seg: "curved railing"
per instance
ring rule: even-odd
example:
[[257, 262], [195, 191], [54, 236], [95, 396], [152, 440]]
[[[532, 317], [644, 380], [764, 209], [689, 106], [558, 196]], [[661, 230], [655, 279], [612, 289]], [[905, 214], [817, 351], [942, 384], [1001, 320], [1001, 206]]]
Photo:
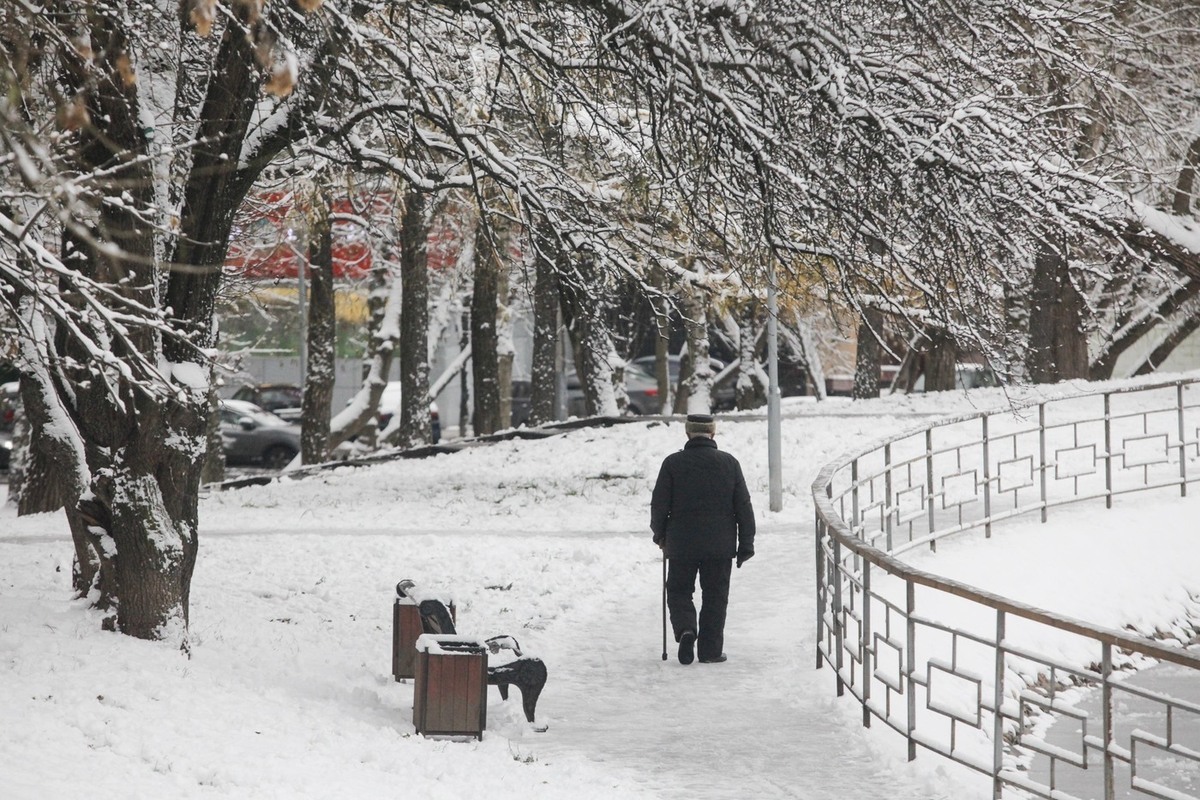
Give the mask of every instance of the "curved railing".
[[[1046, 401], [1017, 410], [960, 416], [876, 445], [824, 467], [812, 488], [816, 504], [817, 664], [835, 668], [839, 697], [847, 690], [861, 702], [864, 726], [878, 719], [907, 737], [910, 760], [920, 745], [992, 777], [994, 798], [1011, 789], [1044, 798], [1116, 797], [1200, 798], [1200, 741], [1183, 739], [1184, 721], [1200, 730], [1200, 655], [1178, 646], [1084, 623], [912, 568], [896, 556], [954, 535], [973, 531], [989, 537], [999, 521], [1037, 514], [1044, 523], [1050, 509], [1072, 503], [1105, 502], [1130, 492], [1156, 492], [1186, 496], [1190, 484], [1200, 483], [1200, 381], [1177, 381]], [[1176, 664], [1194, 674], [1195, 693], [1187, 700], [1136, 686], [1122, 679], [1149, 659]], [[1065, 720], [1081, 731], [1066, 744], [1045, 737], [1050, 721]], [[1077, 700], [1088, 687], [1099, 693], [1100, 713], [1084, 711]], [[1135, 702], [1141, 710], [1136, 720], [1128, 710]], [[1200, 537], [1200, 521], [1187, 521]]]

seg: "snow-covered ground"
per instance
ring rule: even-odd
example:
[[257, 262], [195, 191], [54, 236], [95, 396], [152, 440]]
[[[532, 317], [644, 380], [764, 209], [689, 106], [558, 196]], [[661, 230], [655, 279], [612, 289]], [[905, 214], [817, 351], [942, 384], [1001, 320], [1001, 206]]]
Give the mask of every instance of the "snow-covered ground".
[[[541, 441], [515, 441], [427, 459], [329, 471], [301, 480], [212, 494], [201, 501], [201, 556], [192, 589], [190, 659], [166, 646], [100, 632], [98, 618], [70, 594], [71, 545], [60, 514], [20, 518], [6, 505], [0, 514], [0, 797], [458, 798], [479, 792], [490, 798], [875, 798], [893, 800], [990, 797], [990, 784], [927, 753], [906, 764], [901, 739], [887, 730], [861, 728], [858, 705], [836, 699], [830, 670], [815, 670], [811, 482], [820, 466], [844, 451], [944, 414], [1002, 405], [1005, 396], [994, 392], [788, 406], [784, 428], [784, 512], [767, 512], [766, 422], [760, 418], [722, 422], [717, 442], [742, 460], [761, 523], [756, 557], [734, 575], [726, 643], [728, 664], [683, 666], [662, 658], [661, 561], [647, 528], [649, 493], [662, 457], [683, 444], [683, 424], [641, 421], [604, 430], [588, 429]], [[1166, 625], [1197, 613], [1200, 568], [1195, 499], [1158, 503], [1154, 526], [1139, 520], [1134, 544], [1121, 509], [1074, 509], [1056, 526], [1024, 525], [913, 557], [922, 566], [1111, 627]], [[537, 709], [545, 734], [527, 729], [516, 694], [507, 704], [489, 692], [488, 732], [481, 742], [428, 740], [412, 732], [412, 683], [395, 683], [390, 676], [391, 607], [395, 583], [404, 577], [457, 600], [460, 632], [516, 635], [524, 649], [545, 659], [551, 676]]]

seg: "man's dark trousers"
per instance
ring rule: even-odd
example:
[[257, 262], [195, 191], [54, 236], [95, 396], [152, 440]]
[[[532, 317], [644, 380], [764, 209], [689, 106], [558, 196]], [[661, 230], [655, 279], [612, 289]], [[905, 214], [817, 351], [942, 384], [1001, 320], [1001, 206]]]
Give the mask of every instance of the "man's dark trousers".
[[[684, 631], [698, 630], [697, 657], [701, 660], [715, 659], [723, 653], [723, 631], [725, 623], [732, 566], [732, 558], [697, 559], [670, 558], [667, 581], [667, 603], [676, 642]], [[698, 574], [702, 595], [701, 609], [697, 626], [697, 614], [693, 598]]]

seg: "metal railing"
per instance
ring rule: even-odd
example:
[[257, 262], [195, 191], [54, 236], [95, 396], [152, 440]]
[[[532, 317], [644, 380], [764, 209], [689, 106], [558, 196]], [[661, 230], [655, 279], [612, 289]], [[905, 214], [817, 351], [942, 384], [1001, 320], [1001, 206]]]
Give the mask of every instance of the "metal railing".
[[[1200, 798], [1200, 741], [1182, 741], [1180, 720], [1200, 723], [1200, 655], [1156, 640], [1098, 627], [916, 569], [896, 556], [966, 531], [990, 536], [997, 522], [1035, 514], [1044, 522], [1050, 509], [1072, 503], [1104, 502], [1109, 508], [1119, 494], [1156, 491], [1186, 496], [1190, 484], [1200, 483], [1200, 381], [1178, 381], [1047, 401], [1020, 409], [960, 416], [884, 442], [825, 467], [812, 487], [816, 505], [817, 667], [828, 664], [836, 670], [838, 696], [848, 691], [861, 703], [864, 726], [878, 719], [906, 737], [910, 760], [922, 746], [990, 776], [996, 799], [1008, 789], [1043, 798], [1115, 797]], [[1190, 701], [1132, 685], [1129, 670], [1153, 661], [1171, 662], [1195, 672], [1197, 693]], [[1082, 731], [1069, 747], [1046, 738], [1048, 722], [1065, 719]], [[1081, 689], [1099, 691], [1101, 711], [1097, 720], [1076, 705]], [[1155, 710], [1134, 720], [1122, 709], [1135, 697]]]

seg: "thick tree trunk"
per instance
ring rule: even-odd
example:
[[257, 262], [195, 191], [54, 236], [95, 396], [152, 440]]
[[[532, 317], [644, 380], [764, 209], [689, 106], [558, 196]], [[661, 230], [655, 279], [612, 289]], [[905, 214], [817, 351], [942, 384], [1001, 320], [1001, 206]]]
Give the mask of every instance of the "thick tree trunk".
[[880, 378], [883, 350], [879, 340], [883, 333], [883, 313], [877, 309], [864, 309], [857, 333], [855, 378], [852, 395], [854, 399], [863, 399], [878, 398], [880, 394]]
[[610, 333], [604, 321], [604, 305], [588, 294], [582, 284], [591, 273], [591, 264], [581, 264], [574, 280], [560, 283], [563, 315], [572, 338], [576, 373], [583, 396], [585, 414], [589, 416], [612, 416], [621, 413], [623, 408], [619, 406], [614, 384], [619, 381], [624, 395], [623, 374], [615, 371], [614, 349]]
[[531, 410], [529, 419], [530, 425], [543, 425], [557, 418], [557, 366], [559, 343], [559, 315], [560, 295], [559, 288], [560, 246], [552, 231], [541, 231], [538, 239], [535, 266], [535, 281], [533, 301], [533, 344], [531, 378]]
[[958, 351], [955, 341], [943, 328], [932, 328], [927, 331], [928, 347], [924, 360], [925, 368], [925, 392], [951, 391], [956, 388]]
[[[56, 404], [46, 393], [71, 394], [48, 375], [29, 373], [20, 384], [23, 408], [27, 411], [30, 433], [22, 483], [18, 498], [18, 515], [56, 512], [71, 502], [75, 487], [69, 485], [69, 473], [66, 467], [71, 457], [48, 432], [45, 425], [51, 422], [50, 411]], [[93, 271], [88, 255], [89, 246], [82, 238], [68, 230], [63, 232], [61, 248], [64, 266], [88, 275]], [[53, 343], [54, 350], [59, 353], [66, 348], [65, 343], [60, 340]]]
[[1030, 310], [1030, 337], [1027, 361], [1029, 378], [1036, 383], [1048, 383], [1071, 379], [1089, 377], [1089, 367], [1086, 336], [1081, 326], [1085, 310], [1084, 300], [1071, 279], [1065, 242], [1052, 244], [1043, 244], [1036, 258]]
[[471, 304], [471, 339], [474, 407], [473, 416], [473, 428], [476, 436], [495, 433], [500, 427], [499, 376], [497, 321], [500, 261], [491, 235], [481, 219], [475, 234], [475, 252], [474, 279]]
[[[110, 325], [111, 338], [103, 342], [113, 359], [134, 369], [133, 379], [61, 329], [22, 347], [23, 396], [34, 432], [35, 448], [61, 480], [61, 490], [48, 491], [40, 499], [64, 506], [79, 557], [76, 587], [111, 613], [106, 624], [136, 637], [174, 640], [186, 649], [190, 587], [197, 551], [197, 503], [209, 417], [205, 352], [215, 345], [214, 308], [235, 211], [265, 162], [299, 133], [289, 124], [276, 127], [248, 167], [242, 159], [247, 127], [259, 100], [261, 78], [243, 18], [227, 23], [216, 58], [219, 69], [205, 70], [206, 97], [197, 116], [186, 114], [165, 123], [171, 137], [193, 149], [193, 157], [169, 158], [170, 145], [152, 152], [147, 122], [191, 104], [189, 98], [139, 97], [142, 89], [191, 91], [201, 84], [169, 73], [176, 66], [170, 57], [134, 52], [124, 26], [145, 22], [121, 2], [100, 0], [77, 8], [65, 3], [63, 24], [89, 46], [61, 48], [62, 59], [51, 66], [69, 95], [87, 104], [79, 132], [64, 138], [62, 158], [74, 170], [97, 176], [83, 202], [95, 205], [74, 222], [88, 226], [96, 244], [78, 248], [86, 276], [143, 308], [164, 309], [178, 336], [168, 336], [155, 326]], [[180, 218], [174, 223], [163, 212], [181, 198]], [[320, 104], [325, 83], [317, 79], [309, 102]], [[131, 79], [130, 63], [153, 77]], [[337, 62], [324, 52], [318, 62], [327, 69]], [[291, 11], [280, 10], [272, 21], [282, 24]], [[148, 363], [155, 374], [137, 374]]]
[[[104, 365], [96, 363], [77, 342], [59, 342], [59, 352], [78, 365], [64, 370], [73, 386], [56, 388], [47, 375], [36, 381], [34, 413], [44, 416], [34, 424], [43, 430], [67, 417], [74, 423], [81, 449], [69, 448], [59, 466], [74, 465], [65, 505], [77, 552], [86, 554], [77, 566], [79, 587], [87, 580], [98, 606], [116, 609], [111, 623], [124, 633], [143, 638], [170, 638], [186, 648], [189, 587], [196, 554], [196, 508], [206, 429], [207, 389], [190, 384], [191, 369], [176, 371], [172, 365], [199, 361], [190, 345], [176, 347], [164, 354], [180, 392], [162, 392], [122, 380], [114, 384]], [[93, 167], [118, 165], [103, 190], [121, 200], [100, 205], [95, 234], [114, 248], [88, 248], [87, 272], [98, 281], [118, 288], [133, 300], [151, 307], [157, 304], [159, 246], [156, 226], [139, 212], [156, 207], [153, 162], [149, 159], [137, 83], [120, 80], [117, 62], [129, 47], [120, 15], [89, 14], [90, 34], [104, 80], [88, 94], [91, 119], [104, 120], [104, 131], [86, 130], [79, 140], [78, 160]], [[150, 331], [133, 330], [127, 343], [113, 342], [114, 357], [158, 357], [160, 342]], [[195, 342], [204, 348], [212, 345], [211, 294], [206, 321]], [[196, 241], [208, 231], [184, 225], [180, 240]]]
[[404, 449], [430, 443], [432, 439], [429, 400], [428, 330], [429, 326], [429, 276], [427, 264], [427, 243], [430, 224], [428, 197], [411, 188], [405, 195], [405, 205], [401, 223], [401, 277], [403, 284], [400, 323], [399, 358], [399, 378], [401, 382], [401, 400], [399, 428], [396, 444]]
[[306, 372], [302, 400], [301, 462], [305, 464], [322, 463], [328, 459], [331, 411], [335, 374], [336, 320], [332, 251], [332, 200], [326, 174], [318, 176], [318, 187], [312, 198], [311, 222], [309, 229], [309, 281]]

